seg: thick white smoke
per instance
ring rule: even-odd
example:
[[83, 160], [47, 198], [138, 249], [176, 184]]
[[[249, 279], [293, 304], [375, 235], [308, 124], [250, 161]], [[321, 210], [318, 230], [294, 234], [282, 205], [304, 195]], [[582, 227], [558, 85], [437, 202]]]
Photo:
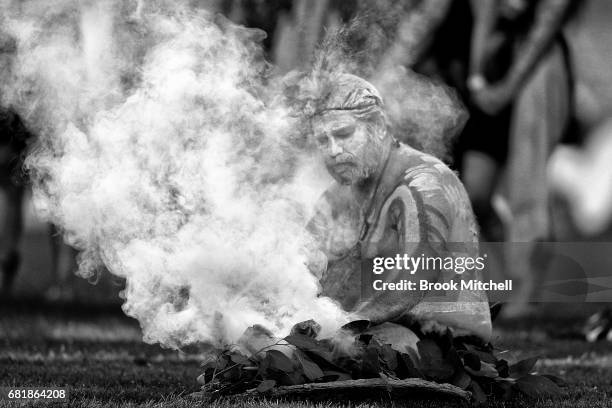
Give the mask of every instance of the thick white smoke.
[[317, 297], [318, 281], [304, 265], [309, 261], [304, 227], [321, 178], [311, 170], [313, 159], [291, 142], [296, 127], [271, 85], [263, 83], [262, 75], [265, 65], [253, 36], [244, 29], [214, 22], [210, 15], [194, 12], [180, 6], [117, 1], [2, 1], [4, 31], [16, 39], [16, 54], [10, 56], [12, 72], [3, 75], [3, 104], [17, 110], [39, 139], [25, 162], [33, 177], [35, 205], [41, 215], [60, 226], [68, 242], [82, 251], [79, 259], [80, 273], [88, 277], [102, 266], [126, 280], [124, 311], [140, 321], [146, 342], [157, 342], [173, 347], [196, 342], [234, 343], [248, 326], [260, 323], [277, 334], [283, 334], [295, 323], [313, 317], [329, 330], [341, 325], [344, 315], [332, 300]]

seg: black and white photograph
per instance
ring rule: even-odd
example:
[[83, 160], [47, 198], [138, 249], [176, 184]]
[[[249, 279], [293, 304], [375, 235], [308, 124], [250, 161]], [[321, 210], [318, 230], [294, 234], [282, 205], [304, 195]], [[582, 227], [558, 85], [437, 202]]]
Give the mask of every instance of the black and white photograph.
[[612, 0], [0, 0], [0, 407], [159, 408], [163, 407], [262, 408], [612, 407]]

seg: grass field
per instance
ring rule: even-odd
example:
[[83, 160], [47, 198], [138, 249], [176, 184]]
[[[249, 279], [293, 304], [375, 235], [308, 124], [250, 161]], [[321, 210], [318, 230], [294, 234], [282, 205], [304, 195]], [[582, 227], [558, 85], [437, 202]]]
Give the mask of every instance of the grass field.
[[[54, 404], [60, 406], [85, 407], [143, 406], [150, 407], [210, 406], [202, 401], [194, 400], [188, 395], [199, 389], [195, 379], [199, 373], [199, 362], [196, 354], [166, 350], [142, 343], [138, 324], [124, 316], [116, 306], [88, 306], [73, 304], [58, 305], [23, 301], [16, 303], [0, 302], [0, 386], [66, 386], [71, 390], [68, 404]], [[612, 406], [612, 344], [607, 342], [588, 344], [576, 335], [576, 329], [595, 306], [580, 309], [573, 306], [550, 305], [546, 308], [537, 309], [527, 320], [499, 322], [495, 327], [495, 344], [502, 349], [508, 349], [507, 359], [540, 355], [542, 359], [537, 367], [539, 371], [561, 376], [571, 384], [566, 397], [557, 401], [530, 401], [518, 400], [511, 403], [493, 402], [488, 405], [496, 407], [515, 406], [533, 407], [595, 407]], [[218, 401], [213, 406], [277, 407], [402, 406], [430, 407], [463, 406], [459, 402], [448, 400], [388, 401], [283, 402], [273, 401]]]

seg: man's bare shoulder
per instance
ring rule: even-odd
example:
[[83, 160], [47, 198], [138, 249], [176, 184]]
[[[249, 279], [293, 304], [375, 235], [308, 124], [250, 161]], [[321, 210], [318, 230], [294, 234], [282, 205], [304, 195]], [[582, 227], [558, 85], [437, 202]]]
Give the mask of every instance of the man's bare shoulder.
[[431, 188], [447, 185], [460, 187], [463, 191], [463, 186], [456, 173], [439, 159], [431, 155], [402, 144], [399, 150], [400, 165], [402, 166], [404, 183], [414, 187], [421, 191], [426, 191]]
[[468, 195], [458, 176], [445, 164], [435, 157], [407, 146], [400, 147], [398, 164], [402, 167], [401, 171], [402, 179], [398, 181], [396, 191], [406, 189], [417, 201], [422, 203], [421, 211], [426, 214], [425, 219], [441, 221], [439, 226], [440, 231], [444, 231], [443, 235], [450, 238], [456, 235], [451, 226], [455, 223], [463, 225], [466, 231], [463, 239], [472, 240], [476, 233], [475, 223], [473, 213]]

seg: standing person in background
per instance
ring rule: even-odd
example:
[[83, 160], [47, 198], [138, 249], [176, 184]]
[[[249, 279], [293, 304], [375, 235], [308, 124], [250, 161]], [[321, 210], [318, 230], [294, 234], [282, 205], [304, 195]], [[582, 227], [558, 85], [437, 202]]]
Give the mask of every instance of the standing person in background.
[[[571, 107], [571, 73], [568, 47], [561, 33], [562, 26], [569, 11], [570, 0], [542, 0], [534, 3], [518, 0], [488, 0], [473, 6], [476, 17], [470, 62], [470, 77], [468, 81], [471, 99], [478, 110], [490, 115], [494, 115], [514, 104], [509, 128], [508, 155], [505, 172], [507, 202], [510, 213], [504, 229], [505, 241], [509, 241], [505, 253], [506, 260], [504, 271], [517, 282], [516, 300], [506, 309], [506, 313], [519, 315], [526, 311], [526, 304], [533, 293], [537, 276], [530, 261], [538, 247], [536, 241], [552, 240], [552, 231], [546, 165], [553, 148], [561, 142], [568, 129]], [[505, 75], [492, 83], [483, 73], [487, 62], [494, 58], [490, 51], [496, 25], [500, 23], [510, 28], [515, 34], [512, 61]], [[485, 190], [488, 204], [499, 183], [488, 183]], [[534, 245], [512, 245], [530, 242]]]
[[612, 158], [612, 72], [610, 68], [612, 64], [612, 27], [610, 23], [612, 16], [612, 2], [596, 0], [581, 1], [580, 10], [572, 16], [564, 30], [571, 53], [574, 78], [573, 128], [579, 132], [579, 146], [564, 145], [557, 148], [550, 160], [549, 173], [551, 189], [567, 203], [575, 225], [579, 233], [591, 239], [607, 241], [612, 224], [612, 169], [610, 165]]
[[[528, 2], [520, 0], [488, 0], [473, 7], [477, 15], [470, 61], [470, 77], [468, 82], [472, 101], [480, 111], [494, 115], [514, 102], [514, 111], [510, 125], [509, 154], [506, 167], [508, 186], [508, 198], [512, 219], [505, 237], [510, 242], [527, 242], [546, 239], [551, 236], [545, 175], [545, 165], [553, 147], [561, 141], [568, 128], [571, 102], [570, 77], [567, 45], [561, 34], [561, 29], [570, 4], [569, 0], [542, 0], [538, 2]], [[495, 22], [500, 21], [516, 32], [514, 56], [506, 74], [495, 81], [489, 80], [484, 74], [486, 64], [494, 57], [489, 50], [493, 47]]]
[[1, 227], [3, 232], [1, 239], [0, 265], [2, 272], [2, 292], [5, 297], [9, 293], [17, 274], [21, 261], [19, 250], [23, 228], [23, 213], [22, 209], [24, 193], [21, 165], [26, 146], [26, 142], [30, 135], [20, 119], [19, 116], [10, 111], [2, 109], [0, 113], [0, 187], [3, 197], [3, 208], [0, 214], [2, 219]]
[[[4, 298], [11, 294], [22, 261], [21, 248], [23, 235], [24, 217], [24, 199], [27, 181], [25, 171], [22, 167], [29, 143], [34, 137], [26, 127], [21, 117], [12, 110], [0, 106], [0, 190], [2, 198], [2, 205], [0, 209], [0, 265], [1, 285], [0, 290]], [[51, 258], [50, 267], [52, 286], [45, 294], [50, 300], [67, 299], [72, 298], [72, 283], [69, 278], [76, 269], [76, 251], [64, 244], [63, 240], [54, 227], [50, 225], [48, 229], [51, 247]], [[0, 32], [0, 73], [7, 76], [11, 71], [11, 58], [16, 51], [17, 44], [11, 37]]]
[[[2, 193], [3, 207], [0, 216], [2, 220], [0, 226], [2, 233], [0, 237], [0, 266], [2, 277], [2, 294], [5, 296], [9, 294], [18, 271], [21, 261], [19, 250], [23, 228], [23, 203], [24, 191], [22, 165], [28, 140], [31, 136], [20, 118], [15, 112], [0, 105], [0, 189]], [[13, 65], [12, 59], [17, 50], [17, 43], [13, 37], [0, 30], [0, 85], [10, 80]], [[0, 104], [4, 102], [1, 88], [0, 90]]]
[[[8, 110], [0, 109], [0, 189], [2, 193], [3, 203], [0, 213], [1, 222], [0, 247], [0, 265], [2, 276], [2, 283], [1, 290], [4, 297], [8, 296], [11, 292], [21, 264], [22, 258], [20, 251], [20, 247], [22, 243], [24, 219], [24, 198], [26, 190], [25, 174], [22, 165], [26, 152], [28, 141], [33, 137], [26, 128], [18, 115]], [[63, 239], [54, 226], [48, 226], [51, 249], [50, 271], [52, 284], [44, 295], [50, 300], [68, 300], [73, 297], [72, 282], [70, 278], [76, 269], [76, 250], [63, 243]]]
[[[257, 28], [266, 32], [267, 36], [262, 43], [268, 58], [273, 61], [279, 72], [287, 72], [296, 68], [301, 69], [306, 68], [315, 49], [322, 37], [326, 28], [337, 26], [340, 18], [333, 1], [327, 0], [312, 2], [305, 0], [275, 0], [271, 1], [257, 0], [233, 0], [229, 1], [220, 1], [208, 6], [214, 10], [219, 11], [235, 23], [244, 25], [251, 28]], [[355, 5], [351, 1], [346, 3], [340, 8], [349, 10]]]

